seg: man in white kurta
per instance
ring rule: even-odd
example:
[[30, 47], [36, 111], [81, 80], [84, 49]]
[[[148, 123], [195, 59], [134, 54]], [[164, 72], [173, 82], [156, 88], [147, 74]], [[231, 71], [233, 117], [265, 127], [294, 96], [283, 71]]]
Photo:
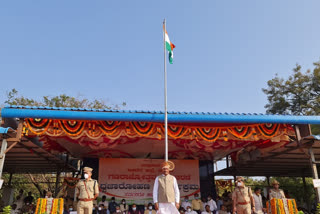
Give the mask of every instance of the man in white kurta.
[[157, 209], [157, 214], [179, 214], [178, 207], [179, 209], [180, 195], [180, 194], [176, 178], [174, 176], [170, 175], [169, 170], [170, 167], [168, 162], [164, 162], [161, 166], [162, 166], [162, 175], [158, 176], [155, 180], [153, 192], [153, 198], [155, 206], [156, 211]]

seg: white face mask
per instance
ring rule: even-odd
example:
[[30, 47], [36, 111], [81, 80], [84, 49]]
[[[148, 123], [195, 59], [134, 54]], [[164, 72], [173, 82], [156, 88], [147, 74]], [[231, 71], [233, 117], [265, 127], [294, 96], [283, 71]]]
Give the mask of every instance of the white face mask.
[[120, 210], [116, 210], [117, 213], [120, 213], [122, 211]]
[[131, 208], [134, 210], [132, 211], [136, 211], [136, 207]]
[[86, 172], [84, 175], [85, 180], [86, 179], [90, 178], [89, 177], [89, 176]]
[[191, 212], [191, 209], [189, 208], [186, 210], [189, 212]]
[[126, 202], [122, 202], [122, 204], [126, 204]]
[[100, 207], [97, 209], [102, 210], [102, 208]]
[[238, 187], [242, 187], [243, 186], [242, 182], [238, 182], [237, 185]]
[[69, 211], [72, 211], [73, 209], [74, 208], [69, 208]]
[[149, 206], [149, 210], [152, 210], [152, 206]]

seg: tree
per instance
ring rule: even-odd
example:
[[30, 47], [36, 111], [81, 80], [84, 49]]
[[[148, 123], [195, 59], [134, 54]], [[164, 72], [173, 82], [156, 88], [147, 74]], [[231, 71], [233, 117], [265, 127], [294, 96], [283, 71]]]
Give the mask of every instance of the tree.
[[[123, 106], [127, 106], [125, 102], [120, 105], [108, 105], [102, 100], [95, 99], [91, 100], [85, 98], [69, 96], [65, 94], [54, 96], [44, 96], [39, 100], [37, 100], [19, 95], [18, 91], [15, 89], [10, 90], [12, 91], [7, 92], [7, 99], [4, 103], [10, 105], [33, 106], [60, 107], [79, 108], [107, 109], [119, 109]], [[54, 175], [46, 174], [26, 174], [24, 175], [16, 175], [15, 178], [17, 178], [16, 182], [23, 181], [23, 184], [19, 183], [18, 182], [18, 186], [24, 187], [33, 191], [38, 190], [37, 196], [46, 197], [43, 194], [43, 190], [54, 192], [55, 188]], [[8, 181], [9, 175], [5, 173], [4, 177], [6, 182]], [[55, 193], [56, 195], [59, 191]]]
[[108, 105], [102, 100], [95, 99], [91, 102], [89, 99], [78, 97], [69, 96], [65, 94], [63, 94], [56, 96], [43, 96], [41, 100], [37, 100], [29, 98], [27, 98], [23, 96], [18, 96], [19, 94], [17, 90], [15, 89], [10, 90], [12, 91], [7, 92], [7, 99], [4, 104], [14, 105], [31, 106], [35, 106], [58, 107], [81, 108], [105, 109], [120, 109], [122, 105], [123, 106], [126, 106], [126, 103], [124, 102], [120, 105]]
[[[287, 78], [282, 78], [277, 75], [272, 79], [267, 82], [268, 87], [261, 90], [267, 95], [268, 102], [265, 106], [267, 113], [276, 114], [282, 114], [305, 115], [320, 115], [320, 61], [314, 63], [314, 69], [303, 72], [301, 71], [302, 67], [297, 64], [295, 68], [293, 69], [293, 73]], [[320, 126], [316, 125], [312, 125], [312, 133], [316, 134], [320, 134]]]

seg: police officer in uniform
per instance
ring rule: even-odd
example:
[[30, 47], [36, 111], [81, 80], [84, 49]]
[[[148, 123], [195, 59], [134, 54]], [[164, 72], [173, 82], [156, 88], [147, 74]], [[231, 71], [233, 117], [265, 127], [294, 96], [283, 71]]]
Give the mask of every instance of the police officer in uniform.
[[254, 213], [255, 211], [255, 205], [252, 193], [251, 188], [245, 186], [243, 177], [238, 177], [236, 182], [236, 186], [232, 195], [233, 203], [233, 212], [231, 213], [235, 214], [236, 211], [237, 213], [238, 214], [251, 214], [253, 210]]
[[99, 186], [97, 181], [91, 178], [93, 169], [88, 167], [84, 167], [83, 169], [84, 173], [84, 180], [81, 180], [77, 183], [76, 188], [76, 197], [78, 198], [77, 211], [78, 214], [92, 214], [93, 208], [93, 200], [94, 200], [98, 197], [99, 193]]

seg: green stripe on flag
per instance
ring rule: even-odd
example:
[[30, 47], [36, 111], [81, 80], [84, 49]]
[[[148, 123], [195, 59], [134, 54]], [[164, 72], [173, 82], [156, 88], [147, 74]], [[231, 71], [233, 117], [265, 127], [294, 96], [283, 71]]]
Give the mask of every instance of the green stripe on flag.
[[170, 43], [166, 42], [166, 47], [167, 51], [170, 51], [168, 52], [172, 51], [171, 48], [171, 47]]

